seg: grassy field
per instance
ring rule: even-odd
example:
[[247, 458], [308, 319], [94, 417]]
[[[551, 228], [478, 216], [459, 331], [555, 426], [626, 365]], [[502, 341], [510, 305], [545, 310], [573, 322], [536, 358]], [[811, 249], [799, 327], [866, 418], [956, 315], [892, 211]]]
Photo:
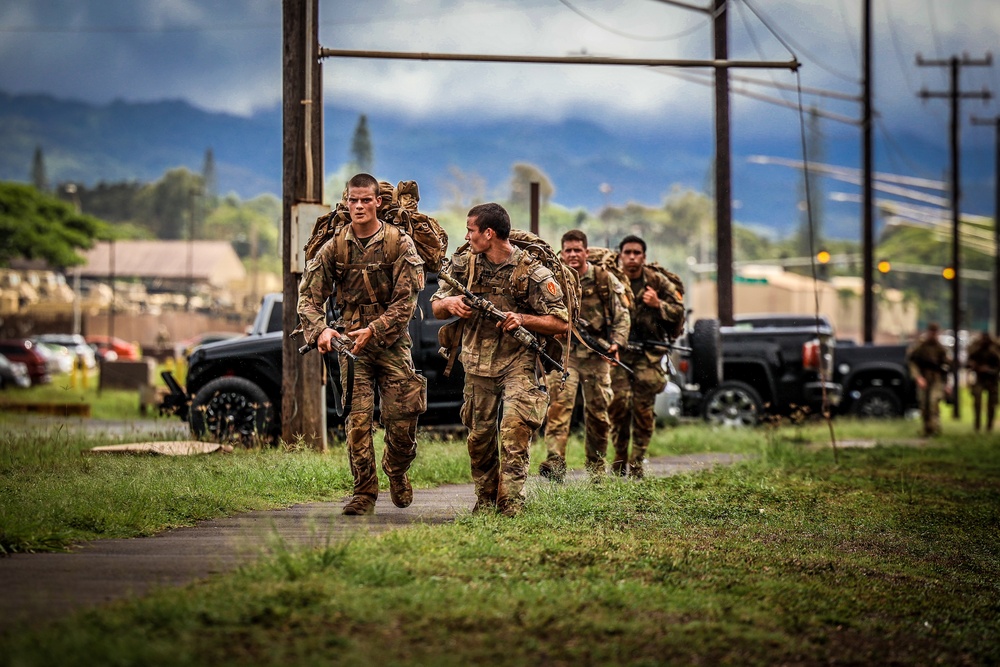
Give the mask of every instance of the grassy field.
[[[742, 463], [693, 474], [629, 483], [541, 485], [517, 520], [463, 514], [451, 525], [418, 526], [310, 550], [275, 545], [272, 554], [232, 575], [75, 615], [50, 627], [0, 636], [0, 665], [357, 665], [784, 664], [988, 665], [1000, 662], [1000, 440], [970, 434], [967, 425], [946, 421], [944, 438], [920, 443], [915, 422], [868, 424], [838, 420], [837, 441], [881, 446], [832, 448], [823, 424], [722, 432], [690, 425], [657, 433], [652, 455], [721, 450], [749, 455]], [[76, 538], [148, 533], [208, 516], [342, 495], [350, 483], [343, 449], [323, 455], [297, 448], [237, 451], [234, 455], [185, 458], [79, 456], [95, 440], [14, 440], [1, 436], [2, 526], [32, 514], [15, 535], [4, 537], [7, 549], [57, 548]], [[413, 476], [420, 486], [469, 479], [464, 442], [422, 440]], [[573, 439], [571, 465], [579, 467], [582, 443]], [[533, 470], [543, 452], [535, 446]]]

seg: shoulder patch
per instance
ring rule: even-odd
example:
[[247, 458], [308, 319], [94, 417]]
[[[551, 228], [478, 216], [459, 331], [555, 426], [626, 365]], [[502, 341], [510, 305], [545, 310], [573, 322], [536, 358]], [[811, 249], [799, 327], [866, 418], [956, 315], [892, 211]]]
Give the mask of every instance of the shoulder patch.
[[558, 289], [554, 281], [555, 280], [547, 280], [546, 287], [547, 291], [554, 296], [558, 296]]

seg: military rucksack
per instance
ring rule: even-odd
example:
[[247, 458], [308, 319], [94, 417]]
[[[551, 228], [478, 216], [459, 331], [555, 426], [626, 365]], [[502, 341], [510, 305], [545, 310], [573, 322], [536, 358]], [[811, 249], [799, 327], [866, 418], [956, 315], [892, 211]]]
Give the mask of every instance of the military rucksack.
[[686, 312], [684, 308], [683, 297], [685, 292], [683, 282], [677, 274], [654, 262], [646, 265], [648, 267], [663, 276], [672, 284], [676, 297], [675, 301], [681, 308], [681, 314], [679, 318], [668, 322], [668, 328], [666, 332], [670, 339], [674, 340], [683, 334], [686, 320]]
[[[418, 211], [417, 206], [419, 199], [418, 184], [414, 181], [400, 181], [395, 188], [387, 181], [380, 181], [380, 195], [383, 201], [377, 212], [378, 219], [403, 231], [410, 236], [420, 257], [424, 260], [424, 269], [429, 272], [438, 272], [447, 253], [448, 236], [436, 219]], [[309, 239], [304, 248], [306, 261], [311, 260], [325, 243], [335, 236], [338, 231], [350, 223], [350, 214], [346, 199], [347, 192], [345, 188], [342, 198], [333, 211], [317, 219]], [[389, 253], [395, 256], [399, 253]]]
[[[606, 298], [605, 291], [610, 291], [606, 278], [602, 280], [600, 274], [602, 270], [614, 274], [624, 286], [626, 298], [630, 308], [639, 297], [632, 292], [631, 281], [625, 273], [620, 264], [620, 252], [606, 248], [594, 247], [588, 249], [588, 261], [597, 267], [597, 286], [601, 293], [602, 298]], [[679, 276], [654, 261], [644, 266], [665, 277], [672, 287], [677, 297], [678, 305], [683, 306], [683, 296], [685, 292], [683, 282]], [[672, 340], [676, 339], [683, 333], [686, 317], [682, 314], [681, 318], [668, 322], [668, 329], [665, 333]], [[603, 281], [604, 287], [600, 286]]]
[[624, 289], [623, 297], [627, 308], [631, 309], [635, 299], [631, 287], [631, 282], [619, 264], [619, 252], [610, 249], [601, 247], [588, 247], [588, 262], [595, 267], [595, 282], [603, 305], [609, 303], [611, 288], [608, 274], [614, 275], [622, 285]]

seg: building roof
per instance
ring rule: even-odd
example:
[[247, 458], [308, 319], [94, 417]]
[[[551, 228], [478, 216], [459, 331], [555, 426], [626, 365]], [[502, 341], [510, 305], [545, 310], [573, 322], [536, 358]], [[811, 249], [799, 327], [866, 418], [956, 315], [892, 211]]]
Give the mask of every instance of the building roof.
[[193, 241], [127, 240], [129, 241], [101, 242], [85, 253], [86, 263], [79, 268], [81, 277], [106, 279], [113, 274], [117, 278], [129, 278], [197, 281], [223, 287], [232, 281], [246, 279], [246, 270], [229, 241]]

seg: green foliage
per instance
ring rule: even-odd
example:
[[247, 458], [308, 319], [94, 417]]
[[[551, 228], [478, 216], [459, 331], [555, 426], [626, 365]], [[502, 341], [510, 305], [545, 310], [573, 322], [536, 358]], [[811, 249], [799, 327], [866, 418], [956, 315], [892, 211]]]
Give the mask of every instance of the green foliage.
[[515, 163], [512, 168], [509, 201], [510, 205], [529, 209], [530, 203], [531, 183], [539, 183], [539, 198], [541, 206], [546, 206], [555, 193], [555, 188], [548, 176], [536, 166], [528, 163]]
[[373, 174], [374, 170], [374, 150], [366, 116], [365, 114], [361, 114], [353, 134], [351, 145], [350, 153], [354, 167], [356, 167], [356, 171]]
[[145, 187], [138, 198], [138, 207], [139, 213], [145, 223], [160, 240], [174, 240], [198, 238], [197, 229], [202, 221], [202, 203], [204, 188], [202, 177], [191, 172], [184, 167], [168, 171], [153, 187]]
[[[995, 664], [1000, 659], [997, 579], [1000, 569], [995, 553], [1000, 449], [982, 437], [924, 447], [890, 446], [851, 450], [836, 464], [824, 450], [777, 443], [770, 454], [692, 474], [630, 482], [531, 484], [527, 510], [517, 519], [461, 514], [454, 524], [414, 526], [382, 535], [340, 540], [329, 530], [318, 529], [310, 547], [293, 547], [276, 540], [259, 564], [185, 588], [170, 588], [35, 629], [18, 630], [0, 639], [0, 664], [362, 665], [377, 660], [388, 665], [657, 664]], [[728, 439], [722, 432], [700, 438]], [[217, 473], [216, 460], [202, 464]]]
[[264, 195], [247, 202], [242, 202], [234, 195], [229, 195], [221, 200], [216, 208], [209, 212], [202, 229], [201, 239], [230, 240], [238, 255], [244, 259], [266, 256], [275, 256], [281, 254], [278, 245], [281, 216], [280, 201], [270, 195]]
[[40, 192], [49, 192], [49, 182], [42, 149], [41, 146], [37, 146], [33, 157], [31, 173], [31, 184]]
[[0, 183], [0, 266], [7, 266], [12, 258], [41, 259], [56, 267], [68, 267], [83, 263], [83, 258], [75, 251], [91, 248], [96, 238], [107, 238], [109, 231], [105, 223], [91, 216], [77, 213], [72, 206], [51, 196], [43, 194], [31, 186], [13, 183]]

